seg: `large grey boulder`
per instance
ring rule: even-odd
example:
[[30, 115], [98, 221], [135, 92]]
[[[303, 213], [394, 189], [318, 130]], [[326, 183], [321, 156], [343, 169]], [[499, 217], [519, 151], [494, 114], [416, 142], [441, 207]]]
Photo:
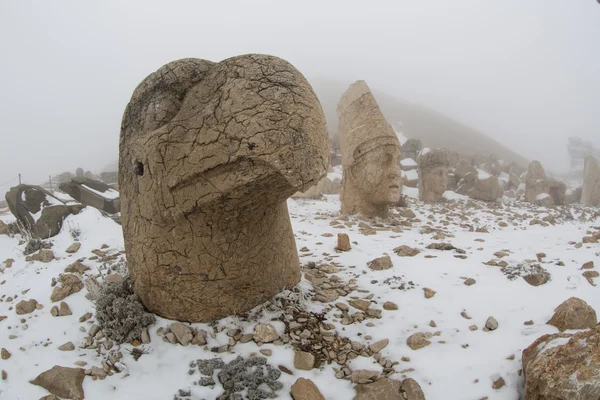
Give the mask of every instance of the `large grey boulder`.
[[20, 224], [34, 237], [44, 239], [57, 235], [62, 227], [62, 223], [66, 217], [72, 214], [77, 214], [84, 206], [80, 204], [68, 205], [63, 202], [39, 186], [35, 186], [22, 184], [12, 188], [7, 192], [5, 197], [11, 212], [17, 219]]

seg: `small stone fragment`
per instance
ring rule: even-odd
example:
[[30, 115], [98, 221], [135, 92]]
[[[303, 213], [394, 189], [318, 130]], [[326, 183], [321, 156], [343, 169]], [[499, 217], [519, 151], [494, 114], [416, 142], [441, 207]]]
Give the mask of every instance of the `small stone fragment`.
[[29, 314], [35, 310], [38, 304], [38, 303], [35, 299], [31, 299], [27, 301], [23, 300], [16, 304], [15, 309], [16, 313], [19, 315]]
[[496, 319], [492, 316], [490, 316], [487, 320], [485, 324], [485, 327], [491, 331], [493, 331], [497, 329], [498, 327], [498, 323]]
[[384, 349], [389, 343], [389, 339], [384, 339], [379, 341], [378, 341], [370, 345], [369, 348], [375, 353], [377, 353]]
[[310, 370], [314, 368], [315, 359], [314, 355], [308, 352], [300, 351], [296, 351], [294, 357], [294, 368], [302, 370]]
[[292, 385], [291, 389], [290, 394], [293, 400], [325, 400], [324, 396], [320, 392], [314, 382], [309, 379], [302, 378], [298, 378], [296, 382]]
[[398, 310], [398, 306], [395, 303], [388, 301], [383, 304], [383, 309], [386, 310]]
[[275, 328], [270, 324], [257, 324], [254, 330], [253, 336], [253, 340], [258, 343], [269, 343], [274, 341], [278, 339], [279, 337]]
[[407, 338], [407, 345], [413, 350], [418, 350], [425, 347], [430, 345], [431, 343], [427, 338], [426, 334], [424, 333], [419, 332], [412, 335]]
[[429, 299], [433, 297], [436, 293], [437, 292], [429, 288], [424, 288], [424, 295], [426, 299]]
[[492, 388], [496, 390], [497, 390], [505, 386], [505, 382], [503, 378], [501, 377], [494, 381], [492, 387]]
[[74, 242], [65, 250], [66, 252], [67, 253], [72, 254], [76, 252], [80, 249], [81, 245], [81, 243], [79, 242]]
[[376, 271], [383, 270], [391, 269], [393, 266], [392, 261], [389, 255], [385, 255], [385, 256], [377, 258], [367, 263], [368, 267], [371, 269]]
[[72, 342], [68, 342], [60, 346], [59, 347], [58, 349], [61, 351], [73, 351], [75, 348], [74, 344]]

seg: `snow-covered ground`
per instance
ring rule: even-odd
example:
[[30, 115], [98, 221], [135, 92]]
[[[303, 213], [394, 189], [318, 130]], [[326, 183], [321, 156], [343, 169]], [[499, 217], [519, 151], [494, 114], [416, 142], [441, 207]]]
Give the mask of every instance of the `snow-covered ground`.
[[[411, 198], [409, 208], [416, 215], [413, 219], [405, 210], [395, 209], [389, 222], [340, 216], [339, 196], [325, 196], [324, 200], [290, 199], [288, 203], [303, 271], [309, 262], [336, 265], [336, 277], [345, 282], [355, 279], [358, 290], [331, 303], [307, 301], [303, 306], [312, 311], [324, 311], [339, 335], [366, 344], [389, 338], [389, 344], [380, 352], [385, 358], [399, 362], [391, 378], [411, 377], [419, 382], [428, 400], [445, 399], [467, 399], [512, 400], [518, 398], [523, 386], [523, 377], [519, 375], [522, 350], [543, 334], [557, 332], [556, 328], [546, 324], [559, 304], [573, 295], [582, 299], [600, 312], [599, 289], [586, 281], [580, 269], [585, 262], [600, 260], [600, 244], [582, 244], [582, 237], [600, 221], [591, 210], [579, 207], [548, 209], [506, 201], [496, 208], [447, 191], [445, 204], [427, 205]], [[0, 346], [13, 354], [8, 360], [0, 360], [0, 369], [7, 372], [7, 380], [0, 380], [0, 399], [39, 399], [49, 392], [28, 382], [54, 365], [75, 367], [75, 362], [86, 361], [86, 368], [100, 365], [106, 352], [80, 348], [94, 319], [80, 323], [80, 316], [95, 311], [85, 289], [66, 298], [73, 315], [57, 317], [51, 316], [51, 281], [77, 260], [92, 268], [84, 275], [97, 276], [102, 270], [102, 258], [91, 260], [91, 251], [104, 246], [106, 254], [118, 254], [116, 261], [122, 260], [123, 240], [121, 227], [94, 208], [88, 207], [79, 214], [67, 219], [60, 234], [50, 240], [56, 259], [48, 263], [26, 262], [19, 236], [0, 235], [0, 317]], [[356, 393], [350, 380], [335, 379], [334, 363], [307, 372], [294, 369], [294, 350], [288, 345], [237, 343], [230, 352], [215, 354], [209, 349], [230, 343], [225, 331], [233, 326], [250, 334], [257, 322], [271, 323], [283, 334], [282, 324], [271, 322], [267, 313], [260, 321], [245, 321], [236, 317], [225, 318], [216, 324], [227, 329], [209, 336], [207, 346], [182, 346], [164, 342], [156, 330], [172, 322], [161, 318], [150, 328], [151, 343], [145, 347], [147, 352], [136, 362], [130, 353], [131, 344], [121, 345], [125, 371], [102, 380], [84, 379], [85, 399], [170, 399], [181, 389], [191, 389], [193, 399], [214, 399], [221, 391], [218, 384], [214, 389], [193, 385], [198, 376], [188, 374], [190, 361], [218, 357], [228, 362], [239, 355], [247, 356], [262, 349], [272, 350], [268, 363], [288, 367], [294, 375], [282, 374], [280, 380], [284, 385], [278, 398], [290, 400], [289, 389], [298, 377], [311, 378], [327, 400], [351, 400]], [[523, 279], [509, 279], [498, 266], [485, 265], [491, 260], [504, 261], [510, 266], [537, 263], [551, 274], [551, 281], [537, 287], [531, 286]], [[353, 298], [370, 298], [371, 307], [382, 311], [382, 317], [344, 326], [334, 303], [346, 303]], [[416, 332], [431, 332], [431, 345], [419, 350], [410, 350], [406, 339]], [[16, 315], [14, 307], [20, 300], [35, 299], [44, 306], [30, 314]], [[350, 362], [349, 369], [383, 369], [374, 359], [360, 356]], [[374, 271], [367, 266], [368, 262], [387, 253], [394, 264], [391, 269]], [[352, 250], [345, 252], [336, 252], [337, 233], [349, 234]], [[465, 251], [464, 256], [458, 252], [427, 249], [428, 244], [446, 242]], [[393, 250], [402, 244], [422, 251], [414, 257], [399, 257]], [[64, 252], [73, 242], [71, 231], [80, 230], [81, 247], [74, 255]], [[483, 332], [485, 322], [491, 315], [499, 322], [498, 330]], [[75, 351], [59, 351], [58, 346], [70, 341], [75, 344]], [[500, 376], [507, 384], [497, 391], [491, 386]], [[304, 279], [300, 284], [301, 292], [309, 293], [312, 285]], [[384, 302], [394, 302], [399, 310], [381, 310]], [[214, 332], [214, 325], [192, 324], [196, 328]], [[417, 189], [404, 188], [405, 194], [415, 198]], [[424, 297], [424, 287], [437, 293], [431, 298]], [[9, 257], [15, 260], [9, 269], [1, 262]], [[470, 277], [477, 282], [469, 287], [463, 283]], [[0, 216], [4, 222], [12, 221], [10, 213]], [[541, 262], [537, 262], [537, 253], [547, 253]]]

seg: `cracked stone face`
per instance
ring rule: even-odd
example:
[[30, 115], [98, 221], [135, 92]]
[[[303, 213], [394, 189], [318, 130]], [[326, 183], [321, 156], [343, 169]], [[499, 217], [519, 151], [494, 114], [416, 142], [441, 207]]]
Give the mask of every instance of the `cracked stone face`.
[[285, 287], [294, 286], [299, 280], [299, 262], [285, 200], [296, 192], [306, 190], [326, 174], [328, 162], [328, 140], [322, 108], [308, 82], [292, 65], [276, 57], [252, 54], [234, 57], [218, 63], [197, 59], [185, 59], [171, 62], [147, 77], [136, 89], [125, 111], [121, 128], [119, 174], [122, 219], [128, 263], [135, 291], [149, 310], [168, 318], [186, 321], [208, 321], [245, 311], [261, 303]]
[[422, 151], [417, 158], [417, 162], [419, 171], [419, 198], [426, 202], [433, 203], [441, 200], [448, 184], [448, 178], [449, 156], [446, 150], [434, 149], [435, 150]]
[[354, 214], [359, 213], [368, 217], [380, 217], [384, 218], [388, 216], [388, 207], [397, 203], [400, 199], [402, 186], [400, 165], [401, 157], [400, 143], [394, 130], [386, 121], [369, 88], [364, 81], [357, 81], [343, 94], [338, 105], [337, 112], [339, 119], [339, 137], [342, 154], [343, 175], [341, 193], [341, 212], [347, 214]]

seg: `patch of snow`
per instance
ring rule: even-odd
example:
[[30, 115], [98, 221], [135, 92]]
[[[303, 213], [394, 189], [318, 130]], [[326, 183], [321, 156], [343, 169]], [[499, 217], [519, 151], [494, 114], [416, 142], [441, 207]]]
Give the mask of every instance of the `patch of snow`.
[[414, 170], [404, 171], [403, 171], [407, 179], [407, 180], [411, 181], [418, 180], [419, 174], [418, 176], [418, 171], [413, 169]]
[[491, 177], [492, 176], [488, 173], [480, 169], [477, 169], [478, 179], [481, 180], [485, 180]]
[[541, 193], [536, 196], [536, 200], [542, 200], [550, 197], [550, 195], [546, 193]]
[[447, 191], [449, 190], [445, 191], [443, 197], [448, 200], [461, 200], [466, 201], [470, 199], [468, 196], [459, 194], [453, 191]]
[[107, 189], [105, 192], [101, 192], [94, 189], [86, 185], [82, 184], [81, 186], [87, 190], [100, 196], [106, 199], [110, 200], [119, 198], [119, 192], [111, 188]]
[[417, 165], [416, 161], [411, 158], [407, 158], [402, 160], [401, 161], [401, 165], [405, 167], [412, 167], [417, 166]]

